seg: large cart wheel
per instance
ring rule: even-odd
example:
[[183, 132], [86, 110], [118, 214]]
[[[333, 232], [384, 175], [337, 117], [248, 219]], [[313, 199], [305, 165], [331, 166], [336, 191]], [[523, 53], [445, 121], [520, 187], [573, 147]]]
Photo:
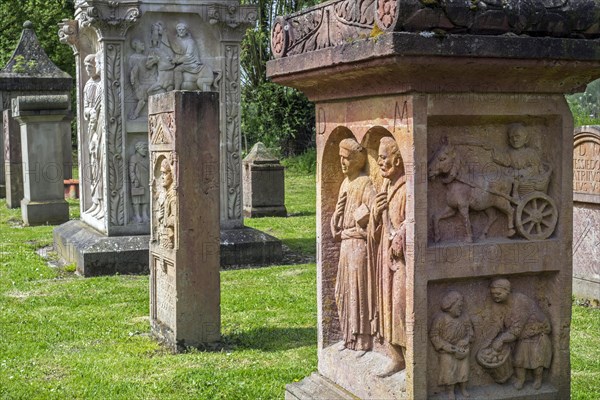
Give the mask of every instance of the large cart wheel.
[[554, 200], [547, 195], [541, 192], [534, 192], [527, 195], [518, 203], [515, 216], [516, 226], [519, 233], [528, 240], [544, 240], [551, 236], [555, 229], [558, 218], [558, 212]]

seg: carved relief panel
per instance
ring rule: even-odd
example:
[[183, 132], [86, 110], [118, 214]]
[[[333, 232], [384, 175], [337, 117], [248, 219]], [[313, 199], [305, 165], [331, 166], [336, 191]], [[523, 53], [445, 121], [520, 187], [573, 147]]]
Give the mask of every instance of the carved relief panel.
[[520, 391], [542, 394], [553, 389], [550, 384], [552, 376], [559, 373], [557, 364], [552, 355], [561, 349], [563, 339], [569, 335], [569, 326], [559, 326], [552, 320], [557, 311], [557, 297], [560, 290], [555, 274], [550, 273], [528, 277], [497, 277], [486, 279], [473, 279], [451, 283], [430, 283], [428, 308], [430, 345], [427, 350], [428, 364], [428, 391], [430, 395], [439, 394], [436, 398], [454, 398], [459, 393], [465, 396], [469, 393], [477, 399], [493, 387], [494, 392], [504, 395], [517, 395]]
[[544, 121], [511, 120], [505, 119], [501, 121], [495, 119], [483, 124], [481, 120], [464, 123], [440, 120], [432, 128], [429, 143], [428, 177], [430, 186], [429, 194], [430, 242], [474, 242], [483, 241], [487, 238], [507, 238], [511, 240], [543, 240], [553, 236], [559, 220], [559, 194], [557, 180], [561, 167], [557, 160], [557, 144], [548, 139]]

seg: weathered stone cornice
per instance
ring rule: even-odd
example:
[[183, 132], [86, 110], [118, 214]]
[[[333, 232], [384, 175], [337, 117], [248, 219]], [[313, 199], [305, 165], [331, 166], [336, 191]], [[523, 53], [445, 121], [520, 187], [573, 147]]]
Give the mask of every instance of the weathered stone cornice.
[[442, 35], [446, 33], [484, 35], [526, 35], [538, 37], [583, 38], [600, 38], [600, 3], [594, 0], [472, 0], [461, 1], [441, 0], [333, 0], [291, 15], [277, 18], [272, 29], [272, 49], [276, 58], [309, 52], [320, 49], [339, 45], [362, 37], [375, 36], [382, 32], [421, 32]]

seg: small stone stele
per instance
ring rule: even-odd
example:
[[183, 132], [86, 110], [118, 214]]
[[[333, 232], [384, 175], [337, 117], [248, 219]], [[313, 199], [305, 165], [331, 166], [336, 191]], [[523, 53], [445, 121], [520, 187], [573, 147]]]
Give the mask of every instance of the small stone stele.
[[287, 214], [284, 199], [285, 195], [284, 190], [284, 167], [280, 164], [278, 159], [272, 155], [262, 142], [258, 142], [252, 148], [249, 154], [243, 161], [244, 207], [244, 216], [249, 217], [286, 216]]
[[23, 169], [24, 197], [21, 203], [23, 221], [25, 225], [59, 224], [69, 220], [69, 214], [68, 205], [64, 198], [63, 185], [64, 178], [62, 166], [63, 154], [63, 140], [66, 132], [70, 132], [70, 103], [67, 95], [46, 95], [44, 96], [20, 96], [12, 100], [12, 114], [21, 126], [21, 142]]
[[151, 323], [153, 335], [175, 350], [181, 350], [189, 346], [197, 347], [220, 340], [220, 233], [219, 210], [219, 99], [217, 93], [171, 91], [167, 93], [151, 96], [149, 102], [150, 186], [151, 190], [150, 293]]

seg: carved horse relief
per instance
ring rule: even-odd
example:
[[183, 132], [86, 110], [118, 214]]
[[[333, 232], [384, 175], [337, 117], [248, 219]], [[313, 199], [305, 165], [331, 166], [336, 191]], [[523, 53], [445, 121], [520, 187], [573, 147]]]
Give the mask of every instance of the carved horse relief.
[[498, 218], [498, 210], [507, 215], [507, 237], [512, 237], [517, 233], [529, 240], [548, 238], [555, 230], [558, 214], [555, 202], [546, 193], [552, 170], [550, 166], [544, 163], [542, 173], [538, 176], [528, 176], [526, 180], [521, 177], [521, 182], [517, 193], [514, 192], [516, 173], [509, 168], [503, 173], [486, 176], [483, 172], [469, 170], [464, 153], [459, 148], [463, 146], [479, 146], [488, 150], [487, 146], [470, 143], [466, 144], [451, 144], [447, 137], [443, 137], [439, 147], [428, 164], [428, 178], [432, 180], [439, 177], [446, 187], [445, 206], [443, 210], [434, 213], [433, 218], [434, 242], [440, 242], [441, 236], [439, 224], [441, 220], [452, 217], [458, 212], [462, 218], [467, 232], [466, 242], [473, 242], [473, 231], [469, 214], [471, 210], [484, 212], [488, 218], [479, 240], [485, 239], [491, 226]]

